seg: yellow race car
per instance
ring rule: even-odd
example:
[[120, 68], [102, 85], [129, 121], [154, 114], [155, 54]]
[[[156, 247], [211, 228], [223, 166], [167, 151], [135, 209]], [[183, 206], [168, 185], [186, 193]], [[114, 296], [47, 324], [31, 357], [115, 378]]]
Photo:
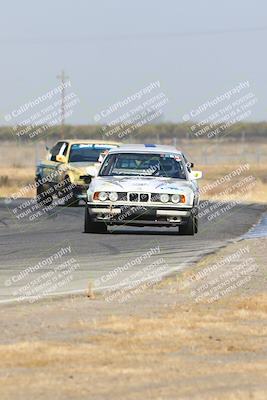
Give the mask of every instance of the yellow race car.
[[86, 200], [86, 192], [91, 178], [87, 171], [88, 167], [95, 165], [100, 165], [104, 157], [109, 150], [118, 147], [120, 143], [112, 142], [106, 142], [94, 140], [60, 140], [52, 148], [48, 150], [47, 159], [38, 163], [36, 169], [36, 176], [37, 202], [45, 206], [49, 206], [52, 202], [54, 197], [62, 198], [65, 205], [77, 205], [80, 200]]

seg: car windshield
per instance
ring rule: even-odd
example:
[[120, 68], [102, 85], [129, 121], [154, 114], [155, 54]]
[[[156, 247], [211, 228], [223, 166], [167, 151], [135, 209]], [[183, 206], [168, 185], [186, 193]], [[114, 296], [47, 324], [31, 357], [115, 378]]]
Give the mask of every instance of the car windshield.
[[115, 154], [111, 154], [106, 157], [99, 172], [99, 176], [150, 176], [182, 179], [186, 179], [185, 167], [182, 158], [179, 154], [164, 153], [162, 154], [140, 153], [119, 153]]
[[102, 145], [86, 144], [73, 144], [70, 149], [69, 162], [97, 162], [101, 153], [105, 152], [105, 151], [115, 147], [115, 146]]

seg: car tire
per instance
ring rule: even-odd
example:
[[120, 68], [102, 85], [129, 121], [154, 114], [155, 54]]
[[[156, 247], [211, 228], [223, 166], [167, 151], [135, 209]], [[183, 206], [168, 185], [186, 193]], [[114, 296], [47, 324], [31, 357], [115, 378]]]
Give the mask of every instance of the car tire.
[[79, 201], [79, 199], [77, 199], [72, 189], [70, 190], [68, 190], [68, 188], [71, 184], [70, 178], [67, 176], [64, 180], [65, 182], [64, 187], [66, 190], [66, 194], [63, 195], [63, 198], [66, 197], [68, 198], [64, 199], [64, 206], [70, 207], [74, 207], [78, 205]]
[[194, 217], [195, 230], [195, 234], [199, 233], [198, 232], [198, 218], [196, 217]]
[[107, 231], [107, 226], [105, 223], [101, 222], [94, 222], [92, 221], [87, 207], [85, 207], [85, 211], [84, 228], [84, 233], [106, 233]]
[[37, 198], [37, 202], [38, 204], [42, 204], [43, 206], [47, 206], [51, 205], [53, 201], [53, 197], [50, 195], [46, 194], [45, 195], [46, 191], [43, 186], [44, 185], [39, 185], [36, 190]]
[[178, 234], [181, 235], [189, 235], [193, 236], [194, 234], [198, 232], [198, 218], [194, 216], [191, 216], [188, 220], [186, 224], [180, 226]]

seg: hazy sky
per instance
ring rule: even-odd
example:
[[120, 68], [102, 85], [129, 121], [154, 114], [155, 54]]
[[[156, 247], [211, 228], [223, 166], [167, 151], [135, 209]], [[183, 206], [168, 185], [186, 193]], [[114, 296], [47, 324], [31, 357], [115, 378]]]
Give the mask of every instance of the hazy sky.
[[1, 0], [0, 43], [1, 47], [0, 76], [0, 124], [5, 124], [4, 115], [28, 101], [46, 92], [58, 84], [56, 77], [63, 67], [71, 79], [72, 88], [79, 97], [81, 103], [75, 109], [68, 122], [73, 123], [92, 123], [94, 115], [104, 108], [136, 92], [154, 81], [160, 81], [161, 88], [169, 99], [164, 116], [165, 121], [181, 121], [183, 115], [207, 100], [221, 94], [235, 86], [242, 81], [249, 81], [251, 89], [258, 99], [250, 120], [266, 120], [267, 100], [266, 80], [267, 68], [266, 44], [267, 40], [267, 4], [266, 0], [102, 0], [47, 0], [43, 1], [30, 0], [6, 2]]

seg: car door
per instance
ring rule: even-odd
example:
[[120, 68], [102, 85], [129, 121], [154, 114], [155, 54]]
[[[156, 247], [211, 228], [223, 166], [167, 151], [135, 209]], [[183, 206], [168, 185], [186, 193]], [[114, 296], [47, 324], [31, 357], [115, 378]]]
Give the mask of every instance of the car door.
[[[66, 163], [56, 162], [57, 164], [55, 170], [57, 172], [53, 175], [55, 175], [55, 183], [61, 182], [65, 179], [66, 169]], [[68, 151], [69, 143], [65, 142], [63, 142], [57, 155], [64, 155], [66, 158]]]
[[61, 149], [65, 143], [65, 142], [62, 141], [58, 142], [51, 148], [49, 152], [47, 161], [46, 161], [41, 165], [42, 169], [42, 175], [43, 177], [47, 177], [51, 183], [52, 184], [54, 184], [58, 182], [58, 173], [59, 175], [58, 168], [60, 164], [60, 163], [56, 161], [56, 156], [60, 153]]

